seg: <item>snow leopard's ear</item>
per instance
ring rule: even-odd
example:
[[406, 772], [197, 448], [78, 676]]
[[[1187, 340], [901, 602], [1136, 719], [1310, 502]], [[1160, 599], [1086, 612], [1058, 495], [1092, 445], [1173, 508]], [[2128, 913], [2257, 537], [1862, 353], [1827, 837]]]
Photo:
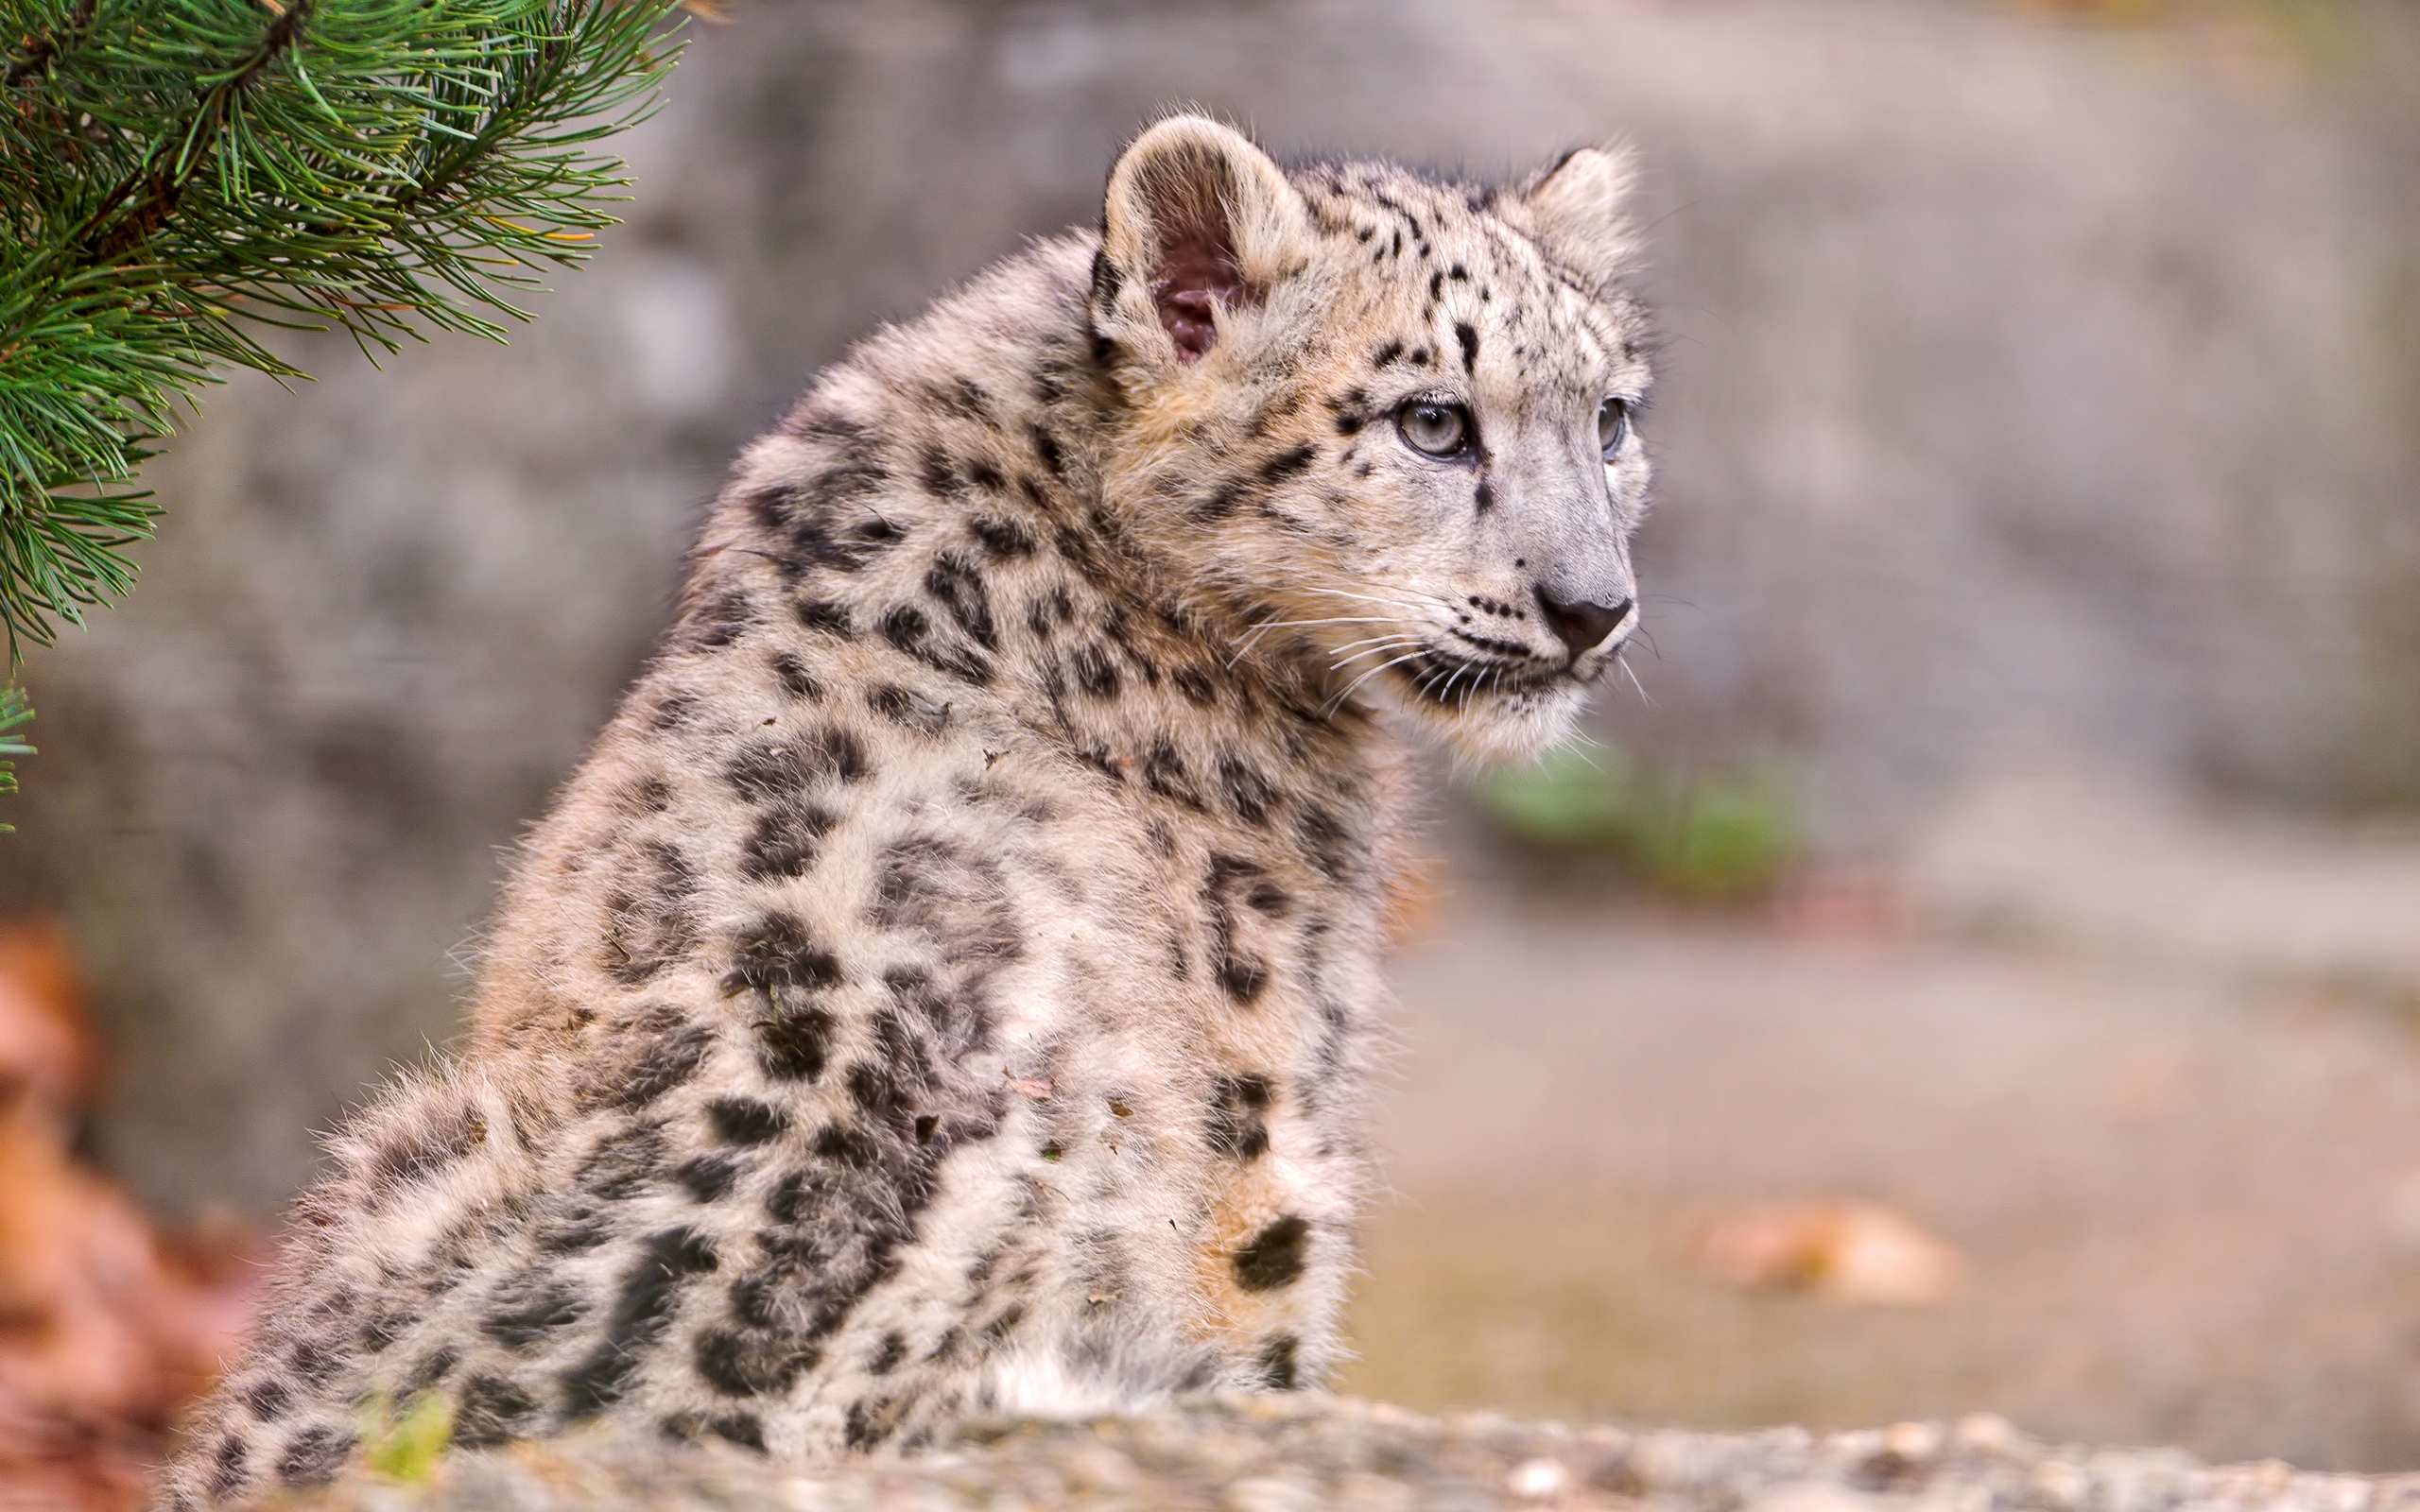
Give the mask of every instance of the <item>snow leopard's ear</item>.
[[1510, 220], [1532, 236], [1547, 258], [1599, 293], [1610, 291], [1631, 266], [1637, 247], [1626, 212], [1634, 176], [1632, 155], [1626, 148], [1579, 148], [1528, 179], [1498, 205]]
[[1311, 241], [1308, 211], [1283, 171], [1252, 142], [1229, 128], [1197, 115], [1179, 115], [1154, 125], [1130, 145], [1112, 171], [1104, 206], [1102, 249], [1095, 268], [1093, 299], [1100, 330], [1183, 365], [1198, 361], [1218, 342], [1233, 313], [1258, 304], [1277, 283], [1304, 266]]

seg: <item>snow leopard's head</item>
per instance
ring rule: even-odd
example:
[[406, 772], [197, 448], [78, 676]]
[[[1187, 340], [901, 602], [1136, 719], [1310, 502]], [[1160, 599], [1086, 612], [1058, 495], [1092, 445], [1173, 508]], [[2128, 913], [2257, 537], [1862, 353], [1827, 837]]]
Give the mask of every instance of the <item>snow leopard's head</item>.
[[1645, 510], [1650, 466], [1634, 423], [1648, 383], [1645, 313], [1617, 284], [1633, 249], [1621, 215], [1628, 173], [1617, 154], [1582, 148], [1508, 189], [1437, 182], [1383, 163], [1317, 164], [1288, 173], [1237, 132], [1195, 115], [1153, 126], [1122, 155], [1111, 178], [1091, 298], [1095, 333], [1127, 409], [1109, 491], [1127, 506], [1131, 524], [1243, 614], [1252, 653], [1295, 658], [1328, 696], [1392, 704], [1472, 756], [1525, 756], [1562, 735], [1639, 621], [1629, 541]]

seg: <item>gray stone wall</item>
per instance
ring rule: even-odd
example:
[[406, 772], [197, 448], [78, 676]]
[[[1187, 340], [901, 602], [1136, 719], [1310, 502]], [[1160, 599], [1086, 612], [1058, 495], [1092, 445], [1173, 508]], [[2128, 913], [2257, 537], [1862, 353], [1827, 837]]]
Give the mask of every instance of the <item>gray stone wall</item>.
[[158, 1204], [267, 1211], [306, 1175], [320, 1128], [388, 1066], [447, 1038], [503, 852], [569, 767], [665, 617], [684, 541], [731, 453], [846, 341], [1037, 233], [1087, 218], [1118, 141], [1159, 109], [1192, 101], [1249, 125], [1278, 151], [1373, 152], [1496, 175], [1587, 139], [1636, 144], [1667, 378], [1646, 429], [1663, 462], [1663, 504], [1642, 544], [1654, 650], [1638, 667], [1655, 706], [1609, 697], [1607, 735], [1679, 753], [1785, 747], [1803, 758], [1826, 846], [1884, 850], [1972, 765], [2048, 743], [2163, 777], [2304, 801], [2374, 800], [2420, 791], [2420, 632], [2415, 238], [2394, 86], [2420, 76], [2349, 10], [2331, 33], [2061, 26], [2031, 12], [1944, 6], [1324, 0], [1189, 5], [765, 2], [699, 26], [665, 114], [627, 141], [638, 180], [629, 220], [506, 349], [448, 338], [371, 369], [338, 341], [294, 343], [316, 383], [291, 393], [249, 378], [214, 392], [149, 479], [172, 510], [131, 602], [28, 664], [42, 744], [0, 852], [0, 909], [61, 909], [88, 953], [120, 1069], [97, 1147]]

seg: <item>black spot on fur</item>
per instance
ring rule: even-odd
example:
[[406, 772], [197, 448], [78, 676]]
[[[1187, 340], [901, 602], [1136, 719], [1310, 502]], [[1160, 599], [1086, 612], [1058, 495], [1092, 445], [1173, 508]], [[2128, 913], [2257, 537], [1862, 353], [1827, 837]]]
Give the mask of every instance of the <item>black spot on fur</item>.
[[405, 1390], [406, 1395], [434, 1388], [447, 1378], [459, 1362], [459, 1352], [454, 1346], [446, 1345], [438, 1348], [412, 1367], [405, 1377]]
[[937, 556], [924, 578], [925, 589], [947, 610], [960, 629], [985, 649], [996, 649], [997, 634], [986, 589], [977, 566], [953, 551]]
[[755, 1026], [760, 1041], [760, 1062], [767, 1074], [777, 1079], [812, 1082], [820, 1076], [827, 1061], [836, 1021], [827, 1011], [812, 1007], [796, 1009], [761, 1022]]
[[717, 1099], [708, 1104], [707, 1114], [716, 1135], [725, 1143], [750, 1146], [766, 1143], [778, 1137], [787, 1127], [787, 1120], [779, 1110], [765, 1103], [752, 1099], [733, 1097]]
[[880, 683], [868, 693], [867, 703], [873, 711], [895, 724], [923, 735], [937, 735], [948, 723], [950, 707], [897, 684]]
[[1038, 595], [1028, 607], [1027, 620], [1028, 629], [1038, 638], [1048, 639], [1058, 627], [1070, 622], [1074, 615], [1073, 606], [1064, 587], [1054, 585], [1047, 593]]
[[1270, 1223], [1232, 1258], [1237, 1284], [1249, 1292], [1264, 1292], [1281, 1288], [1298, 1280], [1306, 1268], [1309, 1226], [1305, 1219], [1288, 1214]]
[[1199, 668], [1186, 666], [1176, 669], [1171, 678], [1181, 693], [1195, 705], [1204, 708], [1215, 708], [1218, 701], [1217, 689], [1209, 676]]
[[817, 945], [796, 915], [778, 911], [767, 913], [742, 930], [735, 940], [732, 969], [722, 981], [726, 993], [752, 989], [777, 1003], [786, 991], [818, 991], [835, 986], [842, 977], [836, 956]]
[[864, 750], [854, 732], [837, 728], [788, 732], [748, 746], [725, 764], [724, 779], [737, 796], [748, 802], [759, 804], [795, 797], [808, 788], [834, 781], [844, 782], [861, 780], [868, 772]]
[[206, 1483], [212, 1498], [223, 1500], [231, 1499], [247, 1485], [249, 1477], [249, 1452], [244, 1440], [231, 1434], [221, 1440], [213, 1452]]
[[882, 1409], [889, 1404], [860, 1400], [852, 1404], [845, 1421], [844, 1435], [848, 1449], [862, 1452], [874, 1448], [888, 1438], [895, 1424], [888, 1419]]
[[1478, 336], [1474, 327], [1466, 322], [1457, 322], [1454, 331], [1461, 349], [1465, 373], [1474, 372], [1478, 348]]
[[281, 1483], [291, 1487], [308, 1487], [333, 1481], [359, 1442], [352, 1433], [323, 1425], [307, 1428], [297, 1434], [286, 1445], [278, 1458], [276, 1472]]
[[960, 491], [961, 485], [952, 461], [940, 448], [927, 446], [919, 455], [919, 482], [925, 490], [938, 499], [946, 501], [954, 498]]
[[690, 1196], [702, 1204], [718, 1200], [730, 1192], [742, 1169], [741, 1161], [727, 1154], [710, 1154], [697, 1157], [683, 1163], [675, 1173], [675, 1178]]
[[886, 639], [896, 648], [925, 663], [977, 686], [988, 685], [994, 676], [990, 664], [973, 648], [949, 643], [934, 635], [930, 619], [916, 606], [901, 604], [887, 610], [877, 626]]
[[747, 594], [739, 589], [729, 589], [700, 600], [674, 631], [675, 638], [696, 650], [724, 647], [740, 639], [755, 621], [754, 610]]
[[706, 1237], [687, 1228], [672, 1228], [649, 1236], [624, 1279], [602, 1337], [594, 1352], [564, 1375], [567, 1411], [575, 1418], [593, 1416], [621, 1398], [647, 1349], [664, 1332], [681, 1286], [687, 1279], [716, 1270], [718, 1257]]
[[660, 1427], [665, 1436], [682, 1442], [697, 1442], [710, 1436], [762, 1453], [766, 1452], [762, 1421], [755, 1414], [738, 1413], [704, 1415], [683, 1412], [666, 1418]]
[[1105, 648], [1098, 644], [1089, 644], [1075, 650], [1072, 660], [1079, 684], [1093, 696], [1103, 699], [1115, 698], [1120, 690], [1121, 680], [1117, 668]]
[[836, 821], [830, 811], [805, 801], [785, 801], [762, 811], [749, 837], [741, 845], [741, 871], [749, 880], [757, 882], [805, 875], [819, 854], [821, 838], [828, 833]]
[[484, 1138], [485, 1126], [468, 1108], [454, 1108], [424, 1123], [397, 1123], [367, 1157], [363, 1173], [373, 1197], [383, 1197], [402, 1187], [424, 1179], [460, 1161]]
[[1475, 488], [1474, 503], [1476, 511], [1481, 513], [1488, 511], [1494, 506], [1494, 496], [1491, 483], [1483, 478], [1478, 481]]
[[822, 686], [807, 671], [804, 665], [795, 655], [786, 651], [774, 654], [769, 662], [786, 694], [792, 697], [810, 702], [820, 702], [825, 696]]
[[538, 1404], [528, 1391], [518, 1383], [502, 1376], [484, 1374], [472, 1377], [463, 1384], [455, 1412], [452, 1443], [456, 1448], [474, 1449], [493, 1447], [519, 1437], [536, 1416]]
[[1303, 444], [1285, 451], [1264, 462], [1259, 471], [1263, 480], [1274, 484], [1301, 473], [1308, 468], [1317, 455], [1316, 448], [1308, 444]]
[[1333, 813], [1322, 805], [1311, 803], [1304, 806], [1296, 824], [1298, 838], [1320, 870], [1330, 880], [1341, 885], [1349, 882], [1356, 870], [1354, 850], [1349, 835]]
[[977, 516], [969, 521], [968, 528], [990, 556], [996, 559], [1013, 559], [1030, 556], [1037, 549], [1033, 539], [1023, 527], [1011, 521], [989, 516]]
[[661, 1175], [667, 1154], [663, 1131], [654, 1125], [638, 1125], [615, 1132], [599, 1141], [574, 1176], [578, 1190], [601, 1199], [619, 1202], [637, 1194]]
[[799, 601], [796, 608], [797, 618], [805, 627], [846, 638], [855, 634], [855, 627], [849, 606], [840, 602], [813, 598], [804, 598]]
[[559, 1216], [543, 1223], [535, 1231], [534, 1242], [542, 1253], [563, 1255], [585, 1253], [601, 1246], [609, 1236], [603, 1218], [593, 1207], [580, 1203]]
[[578, 1321], [586, 1313], [586, 1301], [573, 1285], [562, 1279], [536, 1272], [517, 1278], [501, 1288], [494, 1306], [479, 1321], [483, 1331], [510, 1349], [526, 1352], [542, 1343], [555, 1331]]
[[672, 790], [669, 782], [660, 775], [648, 774], [628, 783], [616, 793], [614, 801], [616, 812], [626, 817], [634, 819], [666, 812], [671, 805]]
[[1231, 480], [1220, 484], [1190, 507], [1189, 516], [1195, 523], [1208, 523], [1226, 518], [1236, 512], [1246, 497], [1246, 491], [1240, 483]]
[[795, 1347], [774, 1331], [717, 1328], [705, 1331], [699, 1336], [692, 1361], [701, 1379], [713, 1389], [726, 1396], [752, 1397], [774, 1395], [786, 1391], [798, 1375], [820, 1361], [820, 1349]]
[[1221, 758], [1219, 769], [1220, 786], [1233, 809], [1239, 817], [1255, 826], [1265, 825], [1279, 799], [1278, 790], [1271, 780], [1230, 754]]
[[274, 1422], [283, 1415], [290, 1401], [290, 1394], [283, 1382], [272, 1377], [256, 1380], [243, 1387], [238, 1395], [249, 1413], [260, 1422]]
[[1037, 456], [1046, 471], [1054, 477], [1063, 476], [1063, 458], [1060, 442], [1046, 430], [1037, 425], [1030, 428], [1029, 435]]
[[1219, 1076], [1215, 1084], [1205, 1129], [1205, 1140], [1216, 1152], [1245, 1162], [1255, 1160], [1269, 1149], [1270, 1138], [1265, 1117], [1271, 1101], [1270, 1082], [1265, 1075]]
[[1279, 1334], [1267, 1341], [1258, 1357], [1264, 1383], [1269, 1389], [1284, 1391], [1297, 1389], [1299, 1342], [1293, 1335]]
[[596, 1101], [632, 1111], [640, 1110], [666, 1092], [695, 1077], [711, 1047], [712, 1034], [703, 1025], [690, 1025], [648, 1037], [629, 1058], [614, 1068], [613, 1077]]
[[1150, 791], [1198, 812], [1205, 812], [1203, 800], [1192, 782], [1180, 754], [1171, 740], [1162, 736], [1146, 755], [1143, 764], [1143, 782]]
[[1053, 547], [1087, 578], [1098, 578], [1101, 570], [1101, 563], [1091, 541], [1081, 532], [1071, 525], [1061, 525], [1052, 532]]
[[657, 699], [648, 715], [648, 722], [650, 729], [660, 733], [684, 728], [693, 719], [699, 701], [695, 695], [683, 690], [673, 689], [666, 692]]
[[628, 848], [619, 859], [620, 885], [607, 896], [603, 965], [617, 980], [631, 987], [644, 984], [688, 955], [698, 940], [690, 902], [697, 885], [694, 869], [679, 849], [658, 839]]
[[868, 1364], [869, 1372], [875, 1375], [887, 1375], [904, 1361], [907, 1351], [907, 1340], [896, 1331], [886, 1333], [877, 1351]]
[[890, 473], [879, 463], [863, 456], [824, 469], [804, 482], [783, 489], [760, 490], [748, 496], [754, 518], [778, 537], [781, 548], [777, 557], [786, 576], [794, 579], [815, 568], [854, 575], [903, 537], [901, 531], [881, 516], [843, 523], [858, 502], [890, 482]]
[[1401, 341], [1389, 341], [1379, 348], [1373, 356], [1372, 365], [1374, 369], [1382, 369], [1401, 358], [1406, 349]]
[[[880, 1153], [876, 1143], [863, 1132], [846, 1125], [834, 1123], [823, 1127], [818, 1134], [813, 1149], [818, 1157], [848, 1167], [868, 1168], [874, 1164]], [[769, 1199], [775, 1217], [795, 1222], [806, 1191], [795, 1177], [777, 1189]]]
[[1237, 1005], [1253, 1005], [1266, 986], [1270, 974], [1267, 963], [1244, 948], [1239, 938], [1237, 902], [1266, 884], [1265, 874], [1254, 864], [1229, 856], [1214, 856], [1203, 896], [1210, 924], [1211, 970]]

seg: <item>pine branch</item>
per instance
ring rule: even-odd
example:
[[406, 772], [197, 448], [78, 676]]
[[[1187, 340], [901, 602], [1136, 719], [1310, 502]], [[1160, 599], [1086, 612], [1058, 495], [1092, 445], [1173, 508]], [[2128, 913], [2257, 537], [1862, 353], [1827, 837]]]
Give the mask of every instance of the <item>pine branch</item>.
[[[135, 475], [199, 387], [240, 367], [284, 379], [302, 376], [261, 342], [264, 328], [344, 329], [370, 356], [442, 329], [499, 339], [545, 268], [578, 266], [628, 180], [593, 144], [648, 116], [679, 49], [667, 0], [0, 0], [0, 628], [11, 670], [26, 651], [131, 588], [136, 571], [124, 549], [150, 535], [160, 509]], [[0, 686], [0, 758], [32, 751], [5, 733], [33, 717], [22, 688]], [[0, 793], [16, 790], [10, 763], [0, 759]]]
[[627, 180], [592, 145], [650, 113], [676, 50], [666, 0], [0, 0], [0, 37], [14, 37], [0, 81], [0, 621], [11, 663], [133, 582], [124, 547], [150, 534], [158, 506], [132, 485], [140, 464], [174, 427], [174, 409], [232, 367], [299, 377], [259, 340], [262, 327], [344, 328], [372, 355], [441, 329], [498, 338], [545, 267], [577, 266]]
[[[0, 796], [17, 792], [17, 781], [10, 757], [34, 755], [36, 748], [11, 733], [32, 720], [35, 714], [22, 687], [0, 684]], [[13, 827], [0, 823], [0, 833], [13, 833]]]

